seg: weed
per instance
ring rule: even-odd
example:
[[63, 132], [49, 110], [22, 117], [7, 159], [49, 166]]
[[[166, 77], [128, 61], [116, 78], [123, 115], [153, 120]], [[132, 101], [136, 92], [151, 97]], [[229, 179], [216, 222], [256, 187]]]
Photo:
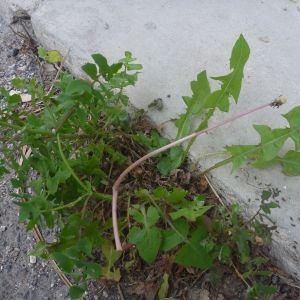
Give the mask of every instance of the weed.
[[[77, 79], [63, 71], [50, 91], [46, 91], [34, 80], [13, 79], [12, 85], [30, 95], [31, 103], [29, 107], [22, 102], [22, 94], [11, 94], [2, 87], [0, 92], [6, 102], [0, 109], [1, 140], [0, 175], [13, 171], [12, 186], [20, 191], [14, 195], [20, 208], [19, 221], [27, 223], [27, 230], [37, 228], [57, 228], [57, 242], [49, 243], [42, 241], [37, 244], [33, 254], [46, 259], [54, 259], [62, 270], [71, 277], [74, 284], [70, 289], [70, 296], [75, 299], [80, 297], [86, 289], [88, 280], [101, 278], [118, 281], [121, 276], [119, 258], [123, 255], [113, 247], [113, 240], [117, 243], [118, 249], [123, 249], [118, 239], [118, 225], [122, 227], [122, 232], [132, 253], [137, 252], [144, 261], [151, 263], [164, 253], [169, 255], [173, 263], [188, 267], [211, 269], [216, 263], [242, 268], [241, 278], [249, 288], [249, 299], [264, 296], [274, 292], [273, 288], [256, 283], [256, 277], [270, 275], [264, 268], [265, 260], [261, 257], [251, 257], [251, 248], [259, 242], [263, 245], [270, 240], [270, 227], [262, 223], [269, 219], [270, 210], [278, 206], [269, 200], [270, 195], [265, 191], [259, 211], [249, 221], [242, 221], [239, 206], [235, 204], [228, 208], [207, 201], [206, 195], [200, 194], [192, 195], [187, 191], [180, 188], [159, 187], [154, 189], [139, 189], [129, 194], [133, 201], [129, 204], [128, 214], [122, 214], [118, 222], [116, 216], [116, 198], [119, 186], [126, 175], [142, 161], [159, 153], [158, 168], [164, 175], [181, 165], [196, 137], [200, 134], [228, 123], [243, 115], [271, 105], [280, 106], [282, 98], [213, 126], [208, 124], [216, 109], [228, 112], [230, 96], [237, 102], [241, 87], [244, 67], [250, 52], [249, 47], [241, 35], [232, 50], [229, 74], [212, 78], [221, 82], [221, 88], [211, 92], [206, 72], [201, 72], [191, 84], [192, 97], [183, 97], [187, 109], [176, 122], [177, 140], [172, 144], [154, 132], [149, 138], [141, 133], [128, 132], [130, 117], [126, 110], [129, 99], [124, 93], [126, 86], [134, 85], [142, 66], [136, 63], [130, 52], [125, 52], [125, 56], [116, 63], [110, 65], [104, 56], [97, 54], [92, 55], [94, 62], [85, 64], [82, 68], [91, 80]], [[284, 172], [290, 175], [299, 175], [299, 106], [284, 116], [289, 122], [290, 128], [273, 129], [263, 125], [254, 126], [261, 136], [261, 143], [257, 145], [230, 146], [225, 149], [231, 157], [212, 168], [232, 161], [234, 170], [249, 158], [255, 167], [264, 167], [277, 162], [283, 165]], [[130, 163], [124, 148], [124, 138], [135, 140], [154, 151], [127, 168]], [[54, 64], [60, 62], [62, 56], [56, 51], [48, 51], [39, 48], [40, 57]], [[281, 157], [277, 154], [288, 137], [295, 141], [295, 150], [291, 150]], [[161, 299], [167, 294], [169, 274], [165, 273], [159, 294]], [[109, 191], [121, 168], [125, 170], [114, 185], [114, 202]], [[95, 253], [101, 253], [101, 263], [95, 263]], [[191, 140], [184, 149], [179, 145], [187, 139]], [[110, 205], [113, 205], [113, 219], [110, 214]], [[168, 154], [163, 151], [170, 149]]]
[[[50, 244], [43, 241], [38, 244], [34, 254], [56, 261], [62, 270], [72, 277], [75, 285], [70, 291], [71, 297], [76, 297], [86, 289], [86, 279], [104, 277], [111, 279], [118, 279], [118, 271], [112, 272], [113, 264], [121, 254], [114, 252], [109, 229], [110, 217], [103, 215], [104, 223], [95, 217], [91, 208], [100, 203], [109, 207], [112, 196], [105, 191], [113, 169], [121, 167], [128, 159], [115, 146], [129, 121], [129, 116], [125, 109], [129, 98], [121, 92], [127, 85], [134, 85], [138, 75], [136, 71], [141, 69], [141, 65], [135, 63], [131, 53], [126, 52], [125, 57], [115, 64], [109, 65], [103, 55], [97, 54], [92, 55], [95, 63], [84, 64], [83, 70], [92, 78], [92, 82], [76, 79], [66, 72], [62, 73], [59, 80], [55, 83], [54, 90], [48, 93], [33, 80], [29, 81], [17, 79], [11, 81], [15, 88], [23, 89], [31, 95], [31, 107], [27, 111], [22, 104], [21, 94], [10, 95], [3, 87], [0, 94], [6, 99], [6, 104], [1, 109], [2, 143], [1, 170], [2, 175], [9, 170], [14, 170], [13, 187], [21, 190], [14, 195], [21, 200], [16, 204], [20, 207], [19, 222], [27, 221], [27, 229], [31, 230], [36, 226], [53, 228], [55, 226], [59, 228], [58, 242]], [[107, 263], [101, 266], [93, 261], [93, 251], [101, 249]], [[59, 58], [56, 52], [39, 51], [52, 62]], [[28, 149], [31, 154], [25, 158]], [[23, 164], [17, 163], [20, 157]]]

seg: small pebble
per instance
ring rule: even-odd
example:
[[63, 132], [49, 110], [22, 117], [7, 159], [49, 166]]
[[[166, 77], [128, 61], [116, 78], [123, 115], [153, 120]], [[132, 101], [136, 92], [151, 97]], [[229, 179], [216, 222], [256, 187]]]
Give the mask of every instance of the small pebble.
[[7, 228], [6, 226], [2, 225], [0, 227], [0, 232], [4, 232]]
[[31, 264], [35, 264], [37, 260], [36, 256], [30, 256], [29, 259]]
[[104, 298], [108, 298], [108, 293], [104, 290], [102, 294]]
[[20, 71], [25, 71], [27, 67], [26, 65], [22, 66], [21, 66], [16, 69]]
[[224, 296], [222, 294], [218, 294], [217, 296], [217, 300], [225, 300]]
[[19, 91], [15, 90], [10, 90], [9, 95], [11, 96], [15, 94], [19, 94]]

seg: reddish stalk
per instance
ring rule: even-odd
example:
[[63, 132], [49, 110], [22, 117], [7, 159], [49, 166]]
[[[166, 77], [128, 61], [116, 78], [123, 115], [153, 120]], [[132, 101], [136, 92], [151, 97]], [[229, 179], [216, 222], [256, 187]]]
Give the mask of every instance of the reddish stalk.
[[121, 251], [123, 250], [121, 245], [118, 226], [117, 213], [117, 202], [119, 189], [120, 185], [127, 175], [135, 168], [146, 160], [173, 147], [181, 144], [187, 141], [204, 133], [206, 133], [220, 127], [232, 122], [244, 116], [248, 115], [252, 113], [260, 110], [269, 106], [274, 107], [278, 107], [286, 102], [286, 97], [280, 96], [273, 101], [268, 103], [249, 110], [229, 118], [221, 122], [206, 129], [194, 132], [187, 136], [182, 138], [162, 147], [155, 150], [142, 157], [133, 163], [127, 168], [122, 172], [115, 182], [112, 188], [112, 212], [113, 230], [115, 242], [116, 250]]

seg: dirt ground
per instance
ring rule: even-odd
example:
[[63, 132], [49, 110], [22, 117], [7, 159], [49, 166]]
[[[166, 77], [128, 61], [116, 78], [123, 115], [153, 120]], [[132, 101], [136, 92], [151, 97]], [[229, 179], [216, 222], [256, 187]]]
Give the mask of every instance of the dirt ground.
[[[0, 299], [7, 300], [27, 299], [31, 300], [56, 299], [68, 299], [68, 288], [60, 279], [50, 262], [43, 261], [29, 256], [35, 242], [33, 235], [25, 231], [24, 225], [18, 223], [18, 207], [14, 204], [14, 200], [10, 195], [12, 191], [10, 184], [10, 175], [1, 180], [0, 185], [0, 289]], [[13, 31], [0, 18], [0, 85], [11, 91], [10, 80], [15, 77], [28, 78], [36, 78], [42, 82], [49, 83], [53, 69], [48, 66], [42, 65], [35, 54], [34, 40], [30, 40], [21, 24], [13, 25]], [[216, 286], [212, 286], [211, 274], [196, 272], [194, 270], [182, 271], [181, 278], [176, 278], [176, 282], [172, 282], [172, 297], [166, 299], [189, 299], [193, 300], [200, 299], [205, 300], [214, 299], [218, 300], [227, 299], [244, 299], [246, 288], [234, 272], [225, 269], [219, 270], [222, 276], [214, 281]], [[155, 278], [154, 270], [160, 266], [143, 266], [140, 272], [136, 274], [124, 274], [121, 284], [115, 284], [107, 282], [91, 282], [89, 289], [85, 296], [86, 300], [109, 299], [154, 299], [150, 291], [155, 289], [155, 282], [151, 279]], [[299, 289], [293, 286], [283, 276], [273, 275], [269, 282], [278, 287], [279, 293], [270, 299], [274, 300], [287, 299], [295, 300], [300, 299]], [[30, 31], [30, 22], [23, 20], [23, 25]]]

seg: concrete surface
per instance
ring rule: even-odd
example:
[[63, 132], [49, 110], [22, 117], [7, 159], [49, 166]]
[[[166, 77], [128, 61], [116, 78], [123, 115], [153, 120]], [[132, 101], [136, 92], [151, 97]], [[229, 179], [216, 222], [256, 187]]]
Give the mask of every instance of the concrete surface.
[[[280, 115], [299, 103], [300, 54], [300, 0], [289, 0], [255, 1], [237, 0], [223, 1], [211, 0], [169, 1], [165, 0], [147, 1], [130, 0], [125, 2], [102, 0], [90, 0], [84, 1], [60, 0], [36, 1], [27, 0], [23, 3], [32, 3], [32, 10], [24, 7], [31, 14], [33, 26], [38, 39], [46, 48], [60, 50], [64, 56], [69, 53], [66, 62], [75, 75], [81, 75], [80, 66], [90, 60], [90, 53], [101, 52], [112, 62], [121, 57], [126, 49], [131, 51], [143, 65], [144, 69], [136, 86], [128, 91], [132, 104], [143, 109], [156, 98], [163, 98], [165, 108], [160, 112], [152, 112], [151, 117], [159, 124], [180, 114], [184, 108], [181, 95], [190, 95], [189, 83], [202, 69], [207, 69], [210, 76], [227, 74], [229, 58], [232, 47], [239, 34], [243, 33], [251, 48], [251, 55], [245, 70], [245, 76], [239, 104], [232, 108], [230, 115], [251, 107], [270, 101], [282, 93], [289, 98], [289, 103], [279, 110], [269, 109], [243, 119], [198, 139], [191, 152], [195, 160], [207, 153], [221, 150], [226, 145], [242, 143], [258, 143], [258, 136], [251, 125], [262, 123], [275, 127], [287, 125]], [[260, 204], [259, 197], [263, 189], [271, 189], [275, 200], [280, 204], [280, 209], [276, 209], [272, 215], [278, 226], [272, 249], [273, 254], [278, 260], [278, 264], [300, 280], [300, 217], [299, 178], [284, 176], [277, 167], [263, 171], [257, 171], [247, 167], [233, 174], [230, 173], [230, 165], [211, 172], [211, 179], [218, 191], [230, 202], [237, 201], [242, 204], [246, 215], [252, 215]], [[5, 6], [17, 1], [0, 1], [0, 12], [5, 14], [10, 10]], [[201, 166], [208, 167], [217, 160], [207, 158], [200, 161]], [[174, 128], [170, 125], [164, 129], [167, 135], [174, 136]], [[215, 116], [215, 122], [229, 116], [220, 113]]]
[[29, 15], [34, 11], [43, 0], [1, 0], [0, 5], [0, 14], [6, 23], [11, 23], [13, 20], [15, 16], [24, 16], [24, 14]]

